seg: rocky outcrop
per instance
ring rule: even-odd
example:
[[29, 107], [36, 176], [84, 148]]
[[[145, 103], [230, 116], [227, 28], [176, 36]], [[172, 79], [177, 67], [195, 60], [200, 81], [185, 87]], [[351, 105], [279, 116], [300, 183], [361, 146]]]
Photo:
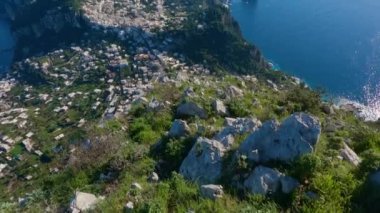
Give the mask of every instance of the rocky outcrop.
[[130, 201], [126, 203], [124, 207], [125, 212], [128, 213], [132, 213], [134, 208], [134, 203]]
[[200, 107], [196, 104], [192, 102], [188, 102], [181, 104], [177, 109], [176, 114], [177, 112], [177, 116], [182, 117], [198, 117], [202, 119], [206, 119], [208, 117], [206, 111], [202, 108]]
[[177, 138], [182, 137], [189, 133], [190, 131], [190, 129], [186, 122], [182, 120], [176, 119], [173, 123], [171, 128], [168, 134], [170, 136], [168, 137], [173, 137]]
[[223, 144], [218, 141], [204, 138], [200, 137], [190, 151], [187, 156], [182, 163], [180, 167], [180, 172], [185, 178], [204, 184], [214, 183], [221, 176], [222, 168], [222, 159], [225, 153], [226, 149]]
[[289, 117], [281, 125], [276, 121], [266, 121], [261, 128], [250, 135], [241, 145], [238, 150], [238, 154], [247, 156], [249, 160], [260, 162], [266, 162], [274, 160], [277, 161], [289, 162], [294, 159], [304, 154], [312, 152], [319, 139], [321, 128], [319, 120], [316, 118], [304, 113], [296, 113]]
[[340, 151], [340, 156], [345, 160], [352, 164], [352, 165], [357, 166], [360, 164], [361, 160], [357, 154], [345, 143], [343, 143], [343, 147]]
[[331, 114], [335, 114], [335, 111], [333, 106], [328, 104], [323, 104], [321, 108], [323, 112], [329, 115]]
[[265, 195], [277, 192], [281, 190], [284, 193], [289, 193], [299, 186], [298, 181], [290, 177], [284, 175], [276, 170], [267, 167], [261, 166], [257, 166], [244, 182], [244, 188], [253, 194], [258, 194]]
[[247, 117], [245, 118], [225, 118], [224, 127], [215, 137], [216, 140], [219, 140], [225, 136], [230, 134], [235, 136], [235, 135], [247, 133], [251, 133], [255, 131], [261, 126], [261, 122], [257, 119], [253, 117]]
[[[0, 3], [0, 7], [4, 7], [6, 12], [6, 16], [13, 22], [13, 26], [15, 30], [16, 35], [21, 36], [32, 36], [39, 37], [46, 31], [58, 33], [67, 26], [71, 27], [80, 28], [81, 26], [81, 19], [80, 15], [73, 10], [67, 7], [67, 5], [63, 2], [58, 1], [54, 3], [49, 4], [43, 1], [38, 0], [31, 4], [30, 1], [24, 0], [5, 0], [4, 2]], [[43, 14], [39, 11], [43, 9]], [[28, 19], [24, 18], [28, 16]]]
[[224, 127], [218, 134], [214, 136], [214, 139], [219, 141], [223, 143], [225, 147], [229, 147], [232, 145], [235, 136], [240, 135], [247, 133], [251, 133], [255, 131], [261, 126], [261, 122], [255, 118], [251, 118], [247, 117], [249, 118], [226, 118], [225, 120]]
[[342, 98], [341, 100], [340, 98], [337, 104], [338, 108], [345, 111], [354, 113], [356, 117], [357, 117], [365, 121], [372, 121], [374, 122], [379, 121], [380, 117], [379, 113], [377, 112], [377, 108], [375, 107], [367, 106], [358, 102], [357, 102]]
[[226, 90], [226, 98], [230, 99], [240, 97], [242, 97], [244, 94], [242, 90], [235, 86], [229, 86]]
[[200, 191], [201, 191], [201, 195], [206, 198], [210, 199], [215, 200], [219, 198], [222, 198], [224, 194], [223, 187], [220, 185], [216, 185], [211, 184], [207, 185], [202, 185]]
[[[16, 54], [15, 52], [16, 58], [23, 56], [27, 56], [32, 53], [44, 51], [48, 47], [58, 44], [70, 38], [70, 36], [77, 38], [81, 31], [86, 25], [83, 20], [81, 14], [68, 5], [68, 1], [51, 1], [37, 0], [33, 1], [27, 0], [4, 0], [0, 2], [0, 8], [4, 8], [4, 16], [11, 21], [13, 35], [17, 41]], [[64, 32], [64, 36], [60, 34]]]
[[212, 106], [213, 110], [217, 113], [215, 114], [222, 116], [227, 115], [227, 109], [223, 102], [219, 100], [214, 100], [212, 104]]
[[153, 183], [157, 183], [159, 181], [159, 177], [157, 173], [156, 172], [152, 172], [152, 174], [148, 177], [148, 181]]
[[256, 131], [261, 126], [261, 122], [255, 118], [226, 118], [225, 122], [225, 126], [219, 133], [214, 136], [212, 140], [204, 138], [199, 138], [183, 162], [180, 168], [180, 173], [188, 179], [199, 182], [204, 184], [213, 183], [220, 178], [222, 171], [222, 159], [226, 151], [230, 149], [234, 142], [234, 138], [235, 136]]
[[281, 173], [273, 169], [261, 166], [257, 166], [249, 176], [244, 182], [244, 187], [251, 193], [256, 194], [260, 194], [265, 195], [269, 193], [273, 193], [277, 191], [280, 187], [280, 183]]
[[78, 213], [86, 211], [92, 209], [101, 199], [92, 194], [83, 192], [77, 192], [76, 191], [75, 196], [70, 205], [71, 212], [74, 213]]

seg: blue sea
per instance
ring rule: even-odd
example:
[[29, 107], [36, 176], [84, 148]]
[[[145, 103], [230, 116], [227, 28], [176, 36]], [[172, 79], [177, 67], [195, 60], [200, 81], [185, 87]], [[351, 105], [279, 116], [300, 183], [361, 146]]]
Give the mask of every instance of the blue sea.
[[303, 79], [307, 84], [315, 88], [322, 87], [331, 95], [335, 97], [343, 97], [358, 101], [372, 107], [380, 114], [380, 0], [232, 0], [230, 7], [233, 16], [237, 20], [246, 39], [256, 45], [261, 50], [265, 57], [282, 70]]
[[12, 61], [13, 53], [14, 42], [12, 36], [10, 29], [9, 23], [7, 21], [3, 20], [0, 19], [0, 73], [7, 71]]

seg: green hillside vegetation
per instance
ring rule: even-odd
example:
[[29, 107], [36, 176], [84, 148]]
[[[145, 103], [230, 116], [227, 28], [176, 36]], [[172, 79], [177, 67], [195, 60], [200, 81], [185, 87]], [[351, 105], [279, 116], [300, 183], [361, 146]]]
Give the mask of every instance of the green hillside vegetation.
[[[71, 135], [59, 144], [72, 146], [81, 151], [69, 154], [70, 158], [60, 174], [47, 174], [48, 167], [43, 165], [33, 172], [38, 173], [40, 177], [28, 183], [20, 183], [15, 192], [4, 189], [3, 198], [21, 193], [30, 188], [35, 193], [31, 195], [32, 201], [22, 210], [34, 212], [38, 208], [44, 209], [45, 202], [57, 207], [69, 203], [74, 190], [86, 191], [98, 194], [106, 194], [106, 199], [99, 204], [98, 210], [104, 212], [121, 212], [127, 200], [137, 201], [136, 212], [185, 212], [190, 209], [203, 212], [249, 212], [258, 210], [270, 212], [284, 210], [307, 212], [327, 212], [368, 211], [374, 209], [379, 198], [374, 188], [368, 186], [367, 175], [379, 168], [380, 162], [380, 136], [377, 127], [371, 127], [353, 117], [350, 113], [339, 111], [332, 115], [325, 114], [321, 109], [322, 104], [318, 95], [308, 89], [296, 86], [290, 86], [289, 90], [282, 92], [275, 92], [267, 84], [260, 82], [255, 83], [245, 82], [243, 87], [238, 77], [228, 76], [223, 78], [215, 77], [204, 77], [203, 81], [212, 84], [206, 88], [195, 83], [169, 84], [157, 84], [147, 98], [163, 102], [168, 101], [172, 104], [159, 110], [152, 110], [145, 104], [137, 104], [128, 117], [107, 121], [103, 128], [99, 128], [96, 119], [82, 130], [68, 128], [61, 130]], [[272, 164], [282, 172], [293, 176], [301, 182], [301, 187], [289, 195], [274, 194], [268, 197], [247, 194], [230, 185], [227, 178], [220, 180], [226, 190], [226, 196], [216, 201], [201, 198], [197, 184], [188, 181], [178, 174], [178, 168], [199, 135], [210, 137], [222, 126], [223, 118], [215, 114], [210, 106], [216, 95], [217, 89], [235, 84], [244, 91], [244, 97], [231, 99], [228, 109], [236, 116], [254, 116], [263, 121], [270, 119], [282, 119], [301, 109], [319, 117], [324, 124], [328, 118], [344, 122], [344, 127], [333, 133], [323, 132], [315, 152], [297, 159], [291, 166], [279, 163]], [[176, 106], [183, 101], [182, 94], [187, 87], [192, 87], [197, 95], [190, 99], [208, 110], [209, 118], [205, 120], [193, 118], [186, 119], [191, 127], [195, 125], [206, 127], [202, 133], [193, 128], [189, 137], [174, 139], [167, 139], [164, 132], [169, 130], [174, 117]], [[363, 162], [357, 168], [337, 158], [342, 142], [348, 139], [352, 140], [353, 149], [363, 158]], [[36, 127], [42, 128], [38, 135], [41, 141], [49, 141], [49, 130], [42, 127], [56, 125], [62, 128], [66, 125], [50, 119], [43, 121], [35, 121]], [[156, 162], [160, 162], [160, 183], [151, 183], [147, 181], [149, 175], [155, 170]], [[36, 159], [32, 156], [17, 172], [20, 176], [27, 171]], [[235, 173], [249, 169], [243, 161], [232, 167]], [[232, 160], [226, 157], [224, 175], [230, 174]], [[318, 199], [313, 200], [304, 195], [308, 190], [318, 194]], [[98, 142], [87, 148], [81, 141], [86, 138]], [[100, 180], [98, 175], [111, 172], [112, 176], [109, 180]], [[142, 184], [142, 190], [131, 189], [132, 181]], [[11, 210], [15, 206], [7, 206], [7, 203], [2, 203], [0, 208]], [[58, 163], [63, 153], [50, 160]], [[24, 151], [17, 147], [13, 152], [17, 155]], [[261, 104], [254, 106], [251, 101], [254, 99]], [[235, 150], [244, 136], [234, 145]], [[48, 148], [50, 143], [44, 143]], [[295, 91], [299, 98], [295, 98]]]
[[[133, 212], [380, 212], [379, 186], [370, 181], [369, 176], [380, 169], [380, 122], [367, 123], [355, 117], [352, 112], [334, 108], [331, 103], [322, 100], [323, 93], [298, 83], [288, 75], [271, 70], [264, 62], [258, 50], [243, 39], [238, 27], [224, 7], [216, 6], [205, 11], [194, 12], [185, 27], [171, 32], [179, 42], [172, 52], [178, 51], [186, 54], [186, 65], [203, 64], [212, 71], [210, 75], [192, 74], [185, 80], [177, 79], [178, 73], [171, 67], [164, 67], [170, 79], [165, 82], [156, 81], [148, 92], [134, 102], [128, 114], [109, 118], [104, 113], [108, 106], [107, 96], [110, 92], [107, 80], [113, 78], [115, 85], [121, 85], [119, 71], [110, 71], [109, 60], [99, 53], [114, 43], [121, 46], [120, 55], [125, 55], [128, 41], [119, 42], [114, 36], [101, 36], [92, 30], [81, 47], [98, 58], [90, 75], [79, 68], [82, 58], [72, 48], [64, 47], [61, 53], [35, 56], [30, 59], [37, 64], [48, 62], [56, 67], [46, 68], [54, 74], [74, 73], [75, 79], [72, 84], [66, 84], [62, 76], [56, 78], [32, 67], [24, 67], [22, 63], [16, 63], [10, 75], [20, 81], [7, 95], [15, 107], [26, 107], [31, 128], [24, 130], [12, 124], [1, 125], [1, 134], [15, 138], [33, 130], [34, 145], [44, 154], [29, 153], [24, 145], [18, 140], [9, 153], [11, 161], [1, 157], [0, 162], [9, 162], [12, 174], [0, 179], [0, 212], [66, 212], [77, 190], [105, 197], [89, 212], [125, 212], [128, 201], [134, 204]], [[250, 133], [237, 135], [231, 149], [223, 156], [222, 175], [215, 183], [223, 186], [224, 196], [215, 200], [208, 199], [202, 196], [199, 184], [186, 178], [180, 174], [179, 168], [199, 137], [212, 138], [223, 128], [226, 117], [255, 117], [263, 123], [273, 119], [283, 121], [296, 112], [304, 112], [318, 118], [322, 127], [322, 132], [313, 152], [301, 156], [287, 163], [271, 161], [262, 164], [298, 180], [300, 184], [292, 193], [273, 192], [265, 196], [250, 193], [233, 183], [234, 178], [248, 174], [258, 166], [243, 157], [236, 158], [235, 152]], [[177, 110], [181, 103], [194, 103], [205, 111], [206, 117], [178, 115]], [[187, 135], [180, 137], [171, 137], [167, 134], [176, 118], [187, 122], [189, 129]], [[363, 161], [356, 167], [339, 157], [344, 144], [348, 144]], [[228, 110], [228, 115], [221, 115], [213, 109], [213, 103], [216, 99], [221, 100]], [[68, 2], [71, 7], [79, 8], [80, 0], [63, 1], [52, 1], [45, 7], [54, 7]], [[68, 110], [58, 110], [72, 93], [80, 90], [81, 96], [73, 94]], [[123, 73], [131, 77], [138, 72], [127, 65]], [[232, 86], [240, 91], [242, 95], [226, 95]], [[153, 172], [158, 173], [159, 181], [149, 180]], [[41, 94], [48, 94], [51, 99], [42, 101]], [[38, 5], [30, 11], [47, 9]], [[86, 121], [83, 126], [77, 126], [82, 119]], [[115, 93], [125, 99], [121, 90]], [[200, 31], [198, 24], [202, 24], [204, 28]], [[155, 108], [151, 103], [159, 103]]]

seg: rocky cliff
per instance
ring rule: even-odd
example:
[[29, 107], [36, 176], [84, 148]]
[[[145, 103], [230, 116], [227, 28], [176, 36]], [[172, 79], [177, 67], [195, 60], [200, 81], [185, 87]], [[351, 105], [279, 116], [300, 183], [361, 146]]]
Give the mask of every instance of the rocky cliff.
[[35, 51], [40, 51], [48, 46], [52, 43], [62, 40], [61, 34], [65, 32], [65, 38], [68, 38], [70, 34], [75, 34], [82, 29], [84, 25], [79, 12], [72, 7], [66, 0], [62, 1], [52, 0], [38, 0], [34, 1], [30, 0], [7, 0], [0, 2], [0, 10], [4, 11], [4, 18], [11, 20], [13, 33], [17, 41], [16, 56], [19, 57], [28, 55]]

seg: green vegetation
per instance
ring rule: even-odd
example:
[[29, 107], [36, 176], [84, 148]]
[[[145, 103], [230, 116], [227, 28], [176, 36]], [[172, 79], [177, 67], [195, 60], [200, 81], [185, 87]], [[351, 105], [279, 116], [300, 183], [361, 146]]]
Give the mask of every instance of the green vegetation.
[[[147, 97], [163, 102], [168, 101], [172, 104], [152, 110], [146, 103], [139, 103], [134, 106], [128, 116], [122, 118], [109, 120], [100, 128], [96, 123], [96, 118], [83, 129], [68, 128], [59, 119], [35, 117], [36, 127], [41, 129], [35, 132], [47, 156], [52, 157], [51, 163], [42, 166], [35, 172], [39, 176], [30, 182], [21, 182], [17, 192], [8, 191], [3, 196], [22, 193], [33, 185], [32, 189], [39, 192], [33, 203], [29, 202], [22, 210], [29, 211], [37, 206], [42, 207], [46, 201], [54, 205], [68, 204], [75, 189], [102, 195], [106, 191], [106, 199], [97, 206], [100, 212], [119, 212], [123, 210], [126, 201], [134, 201], [136, 212], [183, 212], [191, 209], [196, 211], [213, 212], [249, 212], [258, 210], [266, 212], [283, 211], [322, 212], [330, 211], [335, 212], [369, 211], [379, 199], [375, 189], [367, 181], [369, 175], [380, 167], [378, 130], [353, 118], [345, 112], [339, 111], [332, 115], [328, 115], [322, 112], [318, 94], [300, 87], [281, 92], [274, 92], [267, 84], [246, 82], [243, 88], [235, 77], [226, 76], [225, 81], [218, 81], [212, 77], [207, 78], [214, 83], [205, 90], [201, 86], [191, 83], [185, 83], [175, 91], [172, 84], [157, 84]], [[244, 93], [243, 97], [232, 99], [227, 106], [231, 116], [259, 116], [263, 121], [273, 118], [282, 119], [288, 116], [296, 110], [295, 105], [304, 107], [303, 109], [319, 116], [321, 120], [336, 119], [345, 122], [344, 128], [332, 133], [323, 132], [315, 152], [297, 159], [290, 165], [274, 162], [270, 165], [299, 180], [302, 185], [289, 196], [277, 194], [267, 197], [250, 195], [234, 188], [228, 177], [222, 180], [226, 195], [221, 199], [215, 201], [207, 200], [200, 195], [199, 186], [186, 180], [177, 173], [182, 162], [200, 134], [211, 138], [215, 133], [215, 129], [221, 128], [223, 119], [214, 114], [212, 109], [207, 110], [211, 117], [205, 120], [190, 118], [186, 120], [192, 128], [191, 134], [181, 138], [171, 138], [164, 135], [169, 130], [175, 117], [175, 107], [182, 101], [181, 94], [189, 87], [193, 88], [195, 96], [186, 98], [206, 108], [215, 98], [218, 88], [223, 88], [227, 85], [240, 86]], [[252, 168], [243, 158], [234, 164], [234, 151], [247, 135], [236, 138], [233, 148], [224, 161], [225, 175], [232, 177], [237, 174], [244, 174]], [[348, 139], [352, 141], [351, 145], [364, 161], [357, 168], [337, 158], [342, 142]], [[49, 174], [47, 165], [58, 164], [68, 156], [66, 167], [56, 174]], [[28, 165], [39, 160], [29, 156], [25, 165], [19, 168], [18, 175], [31, 173]], [[50, 152], [51, 147], [61, 146], [65, 149], [76, 148], [71, 154], [64, 151], [58, 155]], [[61, 143], [51, 142], [51, 138], [58, 132], [64, 132], [67, 136]], [[158, 173], [161, 180], [158, 184], [149, 182], [148, 177], [154, 170]], [[22, 146], [16, 146], [12, 152], [14, 156], [26, 156]], [[144, 189], [137, 191], [131, 188], [132, 182], [139, 182]], [[65, 114], [73, 120], [77, 119], [77, 112], [69, 111]], [[201, 132], [193, 130], [195, 124], [207, 127]], [[10, 208], [9, 204], [2, 202], [1, 209]], [[307, 100], [311, 100], [318, 106], [308, 105]], [[301, 94], [296, 98], [293, 91], [297, 91]], [[278, 112], [279, 105], [285, 109]], [[108, 177], [100, 179], [101, 175]]]
[[184, 28], [184, 32], [182, 32], [185, 36], [186, 41], [184, 46], [182, 47], [185, 53], [196, 63], [202, 63], [206, 62], [214, 72], [224, 72], [226, 71], [246, 74], [260, 71], [265, 69], [262, 61], [262, 57], [259, 51], [242, 39], [239, 27], [230, 15], [227, 9], [220, 6], [214, 5], [205, 11], [201, 11], [188, 20]]
[[[183, 41], [174, 51], [184, 52], [190, 60], [188, 64], [201, 63], [211, 69], [216, 75], [192, 75], [188, 81], [156, 83], [145, 96], [146, 100], [135, 100], [129, 113], [107, 117], [104, 112], [109, 106], [106, 100], [109, 92], [105, 76], [113, 76], [112, 80], [120, 81], [121, 76], [133, 76], [133, 70], [128, 67], [120, 71], [119, 76], [108, 70], [107, 58], [101, 58], [88, 73], [77, 72], [72, 84], [66, 85], [62, 78], [54, 78], [31, 68], [17, 74], [21, 82], [8, 93], [15, 106], [27, 108], [30, 125], [23, 129], [11, 124], [1, 125], [1, 133], [16, 138], [32, 131], [33, 148], [44, 154], [29, 152], [21, 140], [17, 140], [9, 153], [10, 159], [0, 158], [0, 163], [7, 162], [12, 169], [8, 175], [0, 179], [0, 212], [42, 212], [49, 208], [54, 212], [66, 211], [75, 191], [83, 191], [106, 197], [96, 207], [95, 212], [123, 212], [127, 202], [134, 202], [134, 212], [365, 212], [380, 212], [379, 187], [370, 182], [369, 177], [380, 168], [380, 125], [373, 123], [369, 124], [359, 120], [351, 113], [336, 109], [334, 113], [327, 113], [322, 110], [322, 92], [312, 90], [303, 85], [295, 85], [291, 78], [282, 73], [268, 70], [262, 60], [260, 53], [243, 39], [238, 27], [225, 8], [215, 5], [210, 6], [204, 1], [196, 1], [195, 8], [184, 27], [171, 32]], [[228, 112], [228, 117], [256, 117], [262, 122], [272, 119], [282, 120], [296, 112], [307, 112], [319, 118], [323, 127], [320, 139], [313, 152], [288, 163], [268, 162], [264, 165], [273, 167], [285, 174], [295, 178], [300, 182], [300, 186], [289, 195], [274, 193], [267, 196], [253, 195], [239, 188], [236, 180], [244, 179], [257, 165], [248, 161], [246, 156], [236, 158], [236, 150], [249, 134], [236, 135], [233, 146], [223, 158], [223, 177], [215, 184], [222, 184], [225, 192], [224, 197], [214, 201], [202, 197], [198, 184], [189, 181], [179, 174], [179, 168], [199, 136], [213, 138], [224, 125], [225, 118], [213, 109], [212, 104], [215, 99], [223, 100]], [[204, 109], [209, 118], [203, 120], [196, 117], [185, 118], [190, 131], [178, 139], [167, 135], [175, 118], [177, 106], [186, 101], [191, 101]], [[39, 63], [50, 62], [58, 73], [70, 62], [70, 70], [81, 70], [80, 59], [73, 50], [64, 49], [61, 57], [42, 56], [32, 58]], [[60, 5], [71, 12], [69, 8], [80, 8], [80, 0], [48, 1], [41, 0], [25, 13], [25, 17]], [[358, 167], [338, 158], [345, 142], [363, 159]], [[84, 49], [94, 47], [104, 36], [94, 33]], [[242, 95], [231, 96], [226, 92], [230, 86], [241, 89]], [[226, 72], [242, 74], [255, 74], [258, 79], [247, 79], [241, 75], [227, 75]], [[16, 21], [16, 27], [25, 25], [29, 20], [19, 17]], [[157, 183], [148, 179], [153, 172], [157, 172], [160, 179]], [[176, 74], [174, 69], [166, 68], [169, 76], [174, 78]], [[115, 91], [122, 101], [127, 99], [121, 91]], [[32, 98], [48, 93], [50, 99]], [[59, 110], [61, 106], [70, 102], [70, 109]], [[39, 20], [41, 14], [35, 14], [30, 21]], [[16, 198], [25, 198], [25, 203], [18, 204]], [[141, 189], [132, 187], [132, 183], [140, 183]], [[153, 107], [148, 103], [158, 101], [159, 106]], [[167, 4], [183, 2], [176, 0], [170, 0]], [[199, 9], [199, 5], [208, 6], [206, 10]], [[80, 91], [79, 95], [75, 94], [69, 99], [69, 94]], [[183, 95], [191, 87], [192, 94]]]

